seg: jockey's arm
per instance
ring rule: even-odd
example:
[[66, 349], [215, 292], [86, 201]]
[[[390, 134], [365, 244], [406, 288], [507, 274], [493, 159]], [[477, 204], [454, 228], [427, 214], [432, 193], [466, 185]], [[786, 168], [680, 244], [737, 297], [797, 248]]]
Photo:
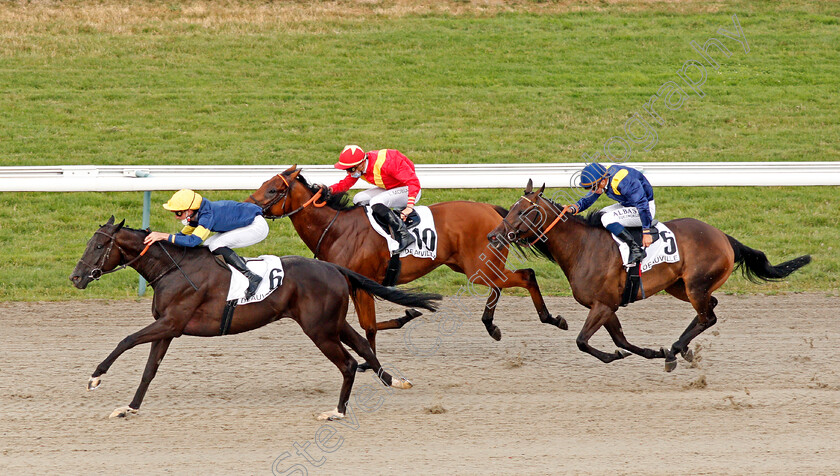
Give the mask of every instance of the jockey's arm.
[[580, 199], [573, 205], [575, 208], [575, 213], [581, 212], [589, 208], [593, 204], [597, 201], [600, 196], [599, 194], [596, 194], [590, 191], [585, 196]]
[[329, 187], [331, 194], [335, 194], [348, 191], [358, 180], [358, 178], [354, 178], [348, 173], [345, 178]]

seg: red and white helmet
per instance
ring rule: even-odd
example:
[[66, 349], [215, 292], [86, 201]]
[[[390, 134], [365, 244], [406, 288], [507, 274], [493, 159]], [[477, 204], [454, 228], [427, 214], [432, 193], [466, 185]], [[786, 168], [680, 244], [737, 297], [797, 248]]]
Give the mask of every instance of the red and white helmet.
[[335, 168], [345, 170], [359, 164], [365, 160], [366, 156], [365, 151], [356, 145], [347, 145], [343, 150], [340, 155], [339, 161], [334, 166]]

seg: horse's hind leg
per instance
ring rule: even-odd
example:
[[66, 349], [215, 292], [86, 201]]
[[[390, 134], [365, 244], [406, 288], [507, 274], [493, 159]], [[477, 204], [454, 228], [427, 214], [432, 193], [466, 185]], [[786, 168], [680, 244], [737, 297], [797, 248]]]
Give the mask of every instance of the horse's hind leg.
[[356, 372], [357, 362], [341, 344], [337, 333], [326, 335], [322, 334], [309, 335], [315, 344], [327, 358], [337, 366], [343, 377], [343, 382], [341, 387], [338, 405], [334, 411], [322, 413], [318, 418], [320, 420], [333, 420], [343, 418], [346, 411], [347, 404], [354, 381]]
[[367, 341], [351, 327], [348, 323], [344, 322], [341, 328], [340, 333], [341, 341], [346, 344], [369, 363], [371, 368], [376, 372], [385, 385], [402, 389], [407, 389], [413, 386], [409, 381], [401, 379], [395, 379], [388, 373], [383, 370], [380, 363], [370, 347]]
[[678, 339], [666, 353], [666, 371], [672, 371], [676, 366], [676, 355], [679, 354], [690, 363], [693, 359], [693, 353], [689, 347], [691, 340], [716, 323], [716, 317], [713, 311], [719, 301], [707, 291], [703, 292], [695, 292], [689, 295], [684, 282], [681, 280], [666, 289], [668, 293], [681, 300], [690, 302], [698, 313], [689, 324]]
[[[375, 303], [372, 296], [368, 292], [359, 291], [351, 295], [355, 306], [360, 325], [365, 331], [368, 343], [373, 352], [375, 353], [375, 340], [377, 329], [375, 311]], [[370, 362], [364, 362], [357, 367], [358, 372], [363, 372], [371, 368]]]
[[615, 314], [610, 308], [600, 303], [595, 303], [592, 306], [583, 327], [576, 340], [577, 345], [580, 350], [594, 356], [603, 362], [608, 363], [626, 357], [629, 353], [622, 350], [617, 350], [611, 354], [606, 353], [595, 348], [588, 344], [589, 339], [595, 334], [599, 328], [609, 321]]
[[624, 334], [620, 323], [614, 312], [612, 318], [608, 319], [604, 326], [607, 330], [615, 344], [619, 347], [626, 350], [649, 359], [658, 358], [665, 358], [665, 353], [663, 349], [657, 350], [646, 348], [641, 348], [631, 344], [626, 338]]
[[563, 316], [553, 317], [548, 310], [540, 291], [537, 281], [535, 273], [532, 269], [522, 269], [515, 272], [523, 281], [523, 287], [527, 289], [531, 297], [539, 316], [541, 322], [555, 326], [563, 330], [568, 330], [568, 325]]

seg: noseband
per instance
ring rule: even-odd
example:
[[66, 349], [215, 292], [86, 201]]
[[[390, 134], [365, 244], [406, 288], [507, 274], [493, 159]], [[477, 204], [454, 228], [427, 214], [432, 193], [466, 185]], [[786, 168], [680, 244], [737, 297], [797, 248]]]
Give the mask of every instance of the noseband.
[[148, 244], [137, 257], [108, 271], [103, 271], [103, 267], [108, 260], [113, 247], [116, 246], [120, 253], [120, 261], [125, 253], [125, 251], [117, 244], [115, 235], [110, 235], [98, 229], [94, 234], [102, 234], [110, 239], [107, 250], [103, 254], [101, 259], [98, 265], [92, 265], [88, 263], [82, 258], [78, 261], [91, 269], [88, 277], [95, 280], [99, 280], [103, 275], [112, 273], [126, 268], [141, 258], [148, 250], [152, 243]]
[[[264, 205], [261, 205], [264, 218], [269, 219], [278, 219], [291, 216], [299, 212], [317, 200], [322, 194], [323, 188], [316, 192], [314, 196], [298, 208], [291, 212], [280, 215], [274, 215], [268, 214], [269, 210], [282, 199], [281, 210], [285, 210], [285, 205], [290, 189], [290, 185], [283, 174], [278, 174], [277, 177], [280, 177], [284, 181], [286, 188], [283, 192], [278, 194]], [[248, 197], [255, 203], [258, 203], [259, 201], [253, 194]], [[325, 206], [326, 202], [319, 203], [314, 203], [315, 207], [319, 208]]]

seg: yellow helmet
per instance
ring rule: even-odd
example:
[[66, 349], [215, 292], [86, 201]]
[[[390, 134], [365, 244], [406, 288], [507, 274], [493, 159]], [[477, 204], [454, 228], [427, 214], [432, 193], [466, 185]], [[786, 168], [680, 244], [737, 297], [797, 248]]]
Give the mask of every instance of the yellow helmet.
[[202, 200], [202, 196], [192, 190], [187, 189], [183, 189], [178, 191], [172, 196], [168, 202], [163, 204], [163, 208], [170, 211], [178, 211], [198, 209], [200, 207]]

